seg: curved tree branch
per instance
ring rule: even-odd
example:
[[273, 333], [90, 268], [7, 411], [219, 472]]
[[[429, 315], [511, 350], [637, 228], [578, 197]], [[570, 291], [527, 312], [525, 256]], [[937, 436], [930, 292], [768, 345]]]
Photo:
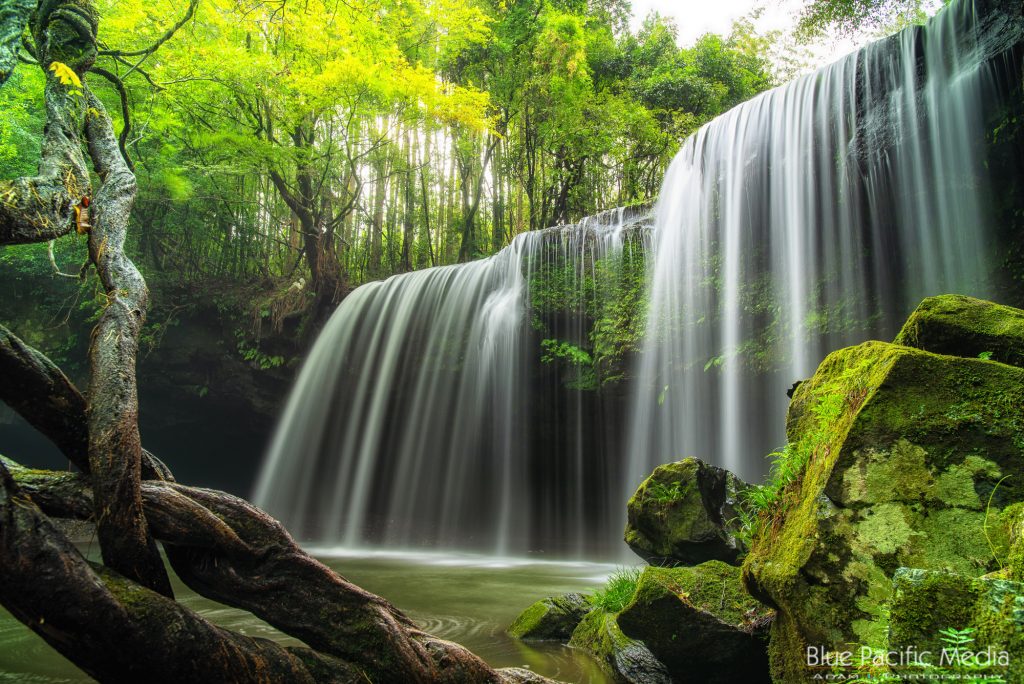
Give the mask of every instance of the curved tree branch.
[[[79, 390], [50, 359], [15, 336], [5, 327], [0, 325], [0, 388], [0, 398], [59, 448], [74, 466], [88, 475], [90, 471], [88, 457], [88, 421], [86, 415], [86, 401]], [[142, 479], [174, 481], [171, 471], [156, 457], [143, 449], [142, 458]]]
[[158, 683], [201, 681], [260, 683], [366, 682], [357, 667], [307, 648], [285, 647], [271, 641], [246, 637], [215, 626], [185, 607], [103, 568], [90, 565], [17, 486], [6, 468], [0, 462], [0, 566], [4, 580], [0, 584], [0, 601], [19, 619], [86, 672], [101, 681], [144, 681]]
[[[83, 99], [73, 86], [65, 84], [47, 67], [54, 62], [63, 63], [81, 77], [94, 61], [97, 21], [91, 6], [80, 6], [55, 0], [41, 0], [35, 8], [31, 23], [37, 57], [46, 74], [45, 98], [46, 118], [39, 171], [36, 176], [0, 181], [0, 245], [44, 242], [67, 234], [74, 228], [73, 209], [88, 192], [91, 182], [79, 142], [85, 109]], [[5, 17], [9, 23], [22, 16], [19, 11]], [[16, 36], [20, 42], [23, 23]]]
[[52, 441], [74, 465], [85, 472], [89, 471], [86, 401], [64, 373], [45, 356], [23, 342], [0, 324], [0, 381], [0, 398]]
[[191, 0], [184, 16], [169, 29], [153, 44], [145, 49], [133, 51], [117, 50], [103, 50], [98, 54], [106, 56], [128, 57], [139, 56], [148, 56], [154, 53], [156, 50], [173, 37], [178, 30], [193, 17], [200, 0]]
[[123, 127], [118, 139], [119, 149], [129, 169], [133, 172], [136, 170], [127, 150], [127, 144], [131, 131], [131, 115], [128, 100], [128, 94], [126, 89], [122, 80], [110, 71], [99, 67], [94, 66], [90, 68], [90, 73], [95, 73], [110, 82], [117, 91], [120, 99], [123, 122]]
[[138, 427], [138, 398], [135, 371], [140, 333], [148, 302], [148, 291], [144, 279], [123, 250], [137, 187], [135, 178], [120, 153], [110, 119], [98, 98], [86, 89], [90, 111], [86, 125], [89, 153], [102, 182], [93, 201], [93, 224], [89, 241], [89, 252], [107, 296], [107, 305], [94, 331], [89, 354], [91, 366], [88, 411], [89, 463], [96, 497], [97, 531], [105, 564], [124, 575], [169, 597], [173, 593], [154, 541], [150, 535], [143, 515], [140, 490], [142, 451]]
[[[252, 612], [280, 630], [294, 636], [316, 649], [355, 665], [374, 682], [482, 682], [521, 681], [523, 673], [495, 671], [463, 647], [426, 634], [389, 602], [352, 584], [301, 550], [277, 521], [245, 501], [226, 493], [155, 481], [142, 483], [145, 513], [155, 536], [165, 544], [170, 562], [183, 581], [200, 594], [217, 601]], [[93, 496], [86, 479], [77, 474], [29, 470], [1, 458], [0, 465], [8, 467], [19, 487], [47, 514], [62, 518], [91, 519]]]

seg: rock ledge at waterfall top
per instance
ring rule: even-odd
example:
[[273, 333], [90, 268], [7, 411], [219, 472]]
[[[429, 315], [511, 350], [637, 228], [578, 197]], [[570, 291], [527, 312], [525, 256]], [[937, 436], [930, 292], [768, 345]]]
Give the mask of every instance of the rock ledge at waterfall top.
[[[888, 643], [890, 599], [894, 577], [900, 568], [951, 572], [969, 579], [997, 570], [1007, 555], [1007, 538], [993, 522], [1009, 504], [1024, 500], [1024, 369], [999, 362], [1000, 352], [1008, 361], [1024, 341], [1018, 326], [1022, 311], [956, 296], [926, 299], [901, 332], [899, 342], [972, 355], [965, 358], [894, 344], [870, 342], [829, 354], [812, 378], [798, 386], [789, 409], [787, 432], [795, 451], [810, 454], [803, 476], [788, 487], [781, 509], [763, 513], [773, 520], [755, 540], [743, 566], [744, 582], [754, 596], [779, 609], [769, 647], [773, 678], [781, 682], [806, 681], [810, 674], [803, 654], [809, 645], [839, 650], [853, 643], [880, 648]], [[958, 323], [957, 310], [967, 312]]]
[[739, 518], [740, 495], [749, 486], [730, 472], [693, 458], [688, 458], [681, 461], [659, 466], [638, 488], [627, 504], [627, 525], [624, 539], [631, 549], [647, 562], [656, 565], [694, 565], [711, 559], [736, 564], [744, 548], [736, 533], [740, 525]]

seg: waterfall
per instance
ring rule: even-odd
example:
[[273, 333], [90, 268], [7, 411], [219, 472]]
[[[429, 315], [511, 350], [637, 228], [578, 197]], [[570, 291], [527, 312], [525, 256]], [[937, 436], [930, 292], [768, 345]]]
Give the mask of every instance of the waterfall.
[[[990, 296], [994, 243], [991, 181], [986, 172], [989, 120], [1008, 90], [997, 74], [1008, 50], [1024, 43], [1020, 8], [1009, 0], [956, 1], [923, 27], [914, 27], [735, 108], [687, 139], [665, 177], [652, 229], [642, 213], [616, 211], [573, 225], [518, 235], [508, 247], [488, 260], [403, 274], [356, 289], [338, 308], [307, 358], [281, 419], [259, 479], [254, 502], [281, 519], [300, 540], [319, 546], [468, 549], [504, 555], [537, 552], [580, 557], [618, 553], [626, 498], [656, 465], [691, 455], [728, 468], [751, 481], [766, 474], [765, 455], [783, 443], [787, 387], [809, 375], [828, 351], [870, 338], [888, 339], [921, 297], [948, 292]], [[626, 265], [639, 256], [648, 267], [649, 295], [645, 337], [633, 371], [611, 391], [594, 374], [594, 309], [616, 295]]]
[[[645, 249], [647, 213], [619, 209], [573, 225], [520, 234], [506, 249], [485, 260], [403, 274], [358, 288], [342, 302], [313, 347], [287, 403], [257, 485], [254, 501], [282, 520], [299, 539], [321, 546], [439, 547], [478, 550], [503, 555], [539, 550], [577, 556], [608, 551], [610, 515], [606, 507], [623, 475], [617, 449], [606, 448], [617, 438], [593, 427], [596, 393], [573, 386], [574, 377], [552, 377], [538, 361], [546, 341], [539, 339], [532, 298], [558, 297], [564, 314], [544, 328], [552, 344], [584, 345], [587, 328], [585, 301], [599, 295], [616, 269], [607, 270], [625, 252]], [[545, 292], [531, 292], [531, 283], [545, 283]]]
[[989, 185], [984, 164], [987, 106], [996, 99], [991, 68], [994, 30], [981, 31], [974, 2], [959, 2], [942, 11], [929, 24], [873, 44], [787, 86], [763, 94], [711, 122], [685, 143], [666, 174], [657, 210], [649, 319], [632, 417], [629, 476], [621, 498], [658, 464], [694, 455], [757, 482], [766, 472], [765, 455], [785, 442], [786, 390], [796, 381], [809, 377], [828, 351], [869, 339], [893, 339], [898, 325], [923, 297], [950, 292], [990, 296], [992, 218], [987, 212]]

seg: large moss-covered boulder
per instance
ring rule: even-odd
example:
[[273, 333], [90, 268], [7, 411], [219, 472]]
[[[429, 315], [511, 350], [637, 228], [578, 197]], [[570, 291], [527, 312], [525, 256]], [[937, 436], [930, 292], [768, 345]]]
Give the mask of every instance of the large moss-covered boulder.
[[572, 634], [569, 645], [586, 651], [595, 657], [602, 666], [612, 675], [616, 682], [628, 684], [669, 684], [673, 681], [664, 665], [651, 653], [644, 643], [627, 637], [618, 626], [616, 614], [596, 609], [586, 615]]
[[735, 564], [744, 548], [735, 535], [739, 527], [739, 494], [749, 486], [727, 470], [715, 467], [692, 457], [681, 461], [660, 466], [641, 484], [627, 505], [628, 522], [625, 532], [625, 541], [635, 553], [650, 563], [660, 565], [693, 565], [712, 559]]
[[582, 594], [572, 593], [564, 595], [546, 598], [536, 602], [520, 614], [506, 631], [511, 637], [527, 640], [555, 640], [564, 642], [568, 640], [579, 623], [592, 607], [590, 599]]
[[[994, 577], [977, 578], [951, 572], [901, 568], [894, 574], [889, 627], [889, 647], [891, 651], [915, 654], [915, 659], [933, 666], [943, 666], [942, 650], [947, 650], [946, 664], [950, 660], [951, 640], [947, 630], [961, 630], [964, 637], [970, 640], [963, 648], [972, 652], [984, 652], [983, 659], [977, 664], [984, 669], [972, 673], [1002, 677], [1005, 681], [1018, 682], [1024, 680], [1024, 584]], [[899, 665], [919, 665], [905, 657], [894, 669], [921, 670], [921, 667], [899, 667]]]
[[925, 299], [908, 319], [896, 339], [895, 343], [941, 354], [976, 358], [980, 356], [1011, 365], [1024, 366], [1024, 311], [986, 301], [959, 295], [945, 295]]
[[631, 602], [618, 616], [618, 625], [627, 637], [641, 640], [655, 657], [664, 664], [675, 684], [730, 684], [741, 681], [753, 684], [770, 681], [767, 656], [768, 632], [772, 611], [749, 596], [742, 587], [739, 568], [717, 561], [711, 561], [695, 567], [648, 567], [644, 569]]
[[769, 512], [744, 564], [744, 581], [754, 596], [779, 609], [769, 648], [773, 674], [778, 682], [808, 682], [804, 650], [809, 646], [839, 649], [851, 643], [883, 647], [888, 629], [887, 608], [894, 572], [900, 567], [949, 570], [973, 577], [998, 568], [985, 534], [986, 508], [995, 515], [1009, 503], [1024, 500], [1024, 369], [979, 358], [957, 358], [880, 342], [870, 342], [830, 354], [813, 377], [795, 391], [788, 418], [789, 456], [806, 466], [781, 494], [779, 506]]

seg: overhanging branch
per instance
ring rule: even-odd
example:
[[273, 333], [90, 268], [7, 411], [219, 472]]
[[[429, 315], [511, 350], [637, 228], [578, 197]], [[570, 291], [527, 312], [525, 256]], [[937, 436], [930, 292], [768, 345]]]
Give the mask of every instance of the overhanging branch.
[[193, 17], [200, 0], [191, 0], [184, 16], [169, 29], [154, 43], [150, 46], [144, 49], [132, 51], [120, 50], [103, 50], [99, 52], [100, 55], [120, 58], [133, 57], [141, 57], [137, 64], [129, 69], [129, 73], [139, 66], [150, 56], [154, 53], [165, 43], [173, 37], [175, 33]]

